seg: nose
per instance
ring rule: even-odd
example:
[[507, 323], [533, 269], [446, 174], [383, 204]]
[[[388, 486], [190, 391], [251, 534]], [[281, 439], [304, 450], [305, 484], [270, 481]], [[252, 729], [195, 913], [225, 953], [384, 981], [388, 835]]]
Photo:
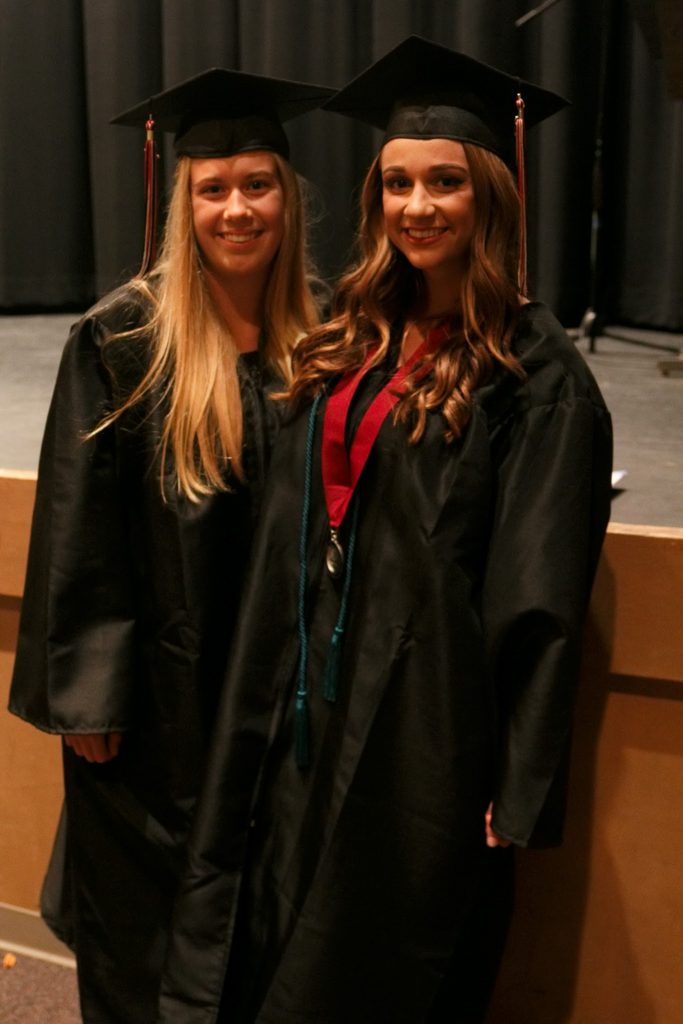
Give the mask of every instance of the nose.
[[251, 213], [248, 202], [244, 194], [241, 189], [236, 188], [229, 191], [226, 197], [224, 205], [223, 213], [226, 218], [237, 218], [247, 216]]
[[422, 183], [416, 182], [409, 195], [405, 204], [404, 211], [407, 216], [418, 217], [424, 217], [431, 216], [434, 212], [435, 206], [429, 192]]

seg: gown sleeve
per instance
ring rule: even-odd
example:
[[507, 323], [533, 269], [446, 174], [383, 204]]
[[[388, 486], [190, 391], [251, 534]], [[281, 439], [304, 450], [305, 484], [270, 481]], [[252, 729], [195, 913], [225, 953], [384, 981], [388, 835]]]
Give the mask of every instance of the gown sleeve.
[[576, 396], [529, 408], [524, 415], [516, 417], [498, 467], [497, 499], [483, 594], [483, 618], [495, 674], [500, 742], [492, 826], [495, 832], [521, 846], [552, 846], [561, 843], [572, 714], [580, 659], [583, 620], [609, 514], [612, 447], [611, 422], [605, 406], [588, 395]]
[[134, 684], [133, 650], [135, 623], [131, 561], [118, 472], [117, 429], [111, 426], [88, 441], [82, 438], [111, 408], [111, 380], [101, 356], [101, 343], [107, 331], [97, 317], [88, 316], [75, 325], [65, 347], [49, 412], [42, 446], [16, 660], [10, 696], [10, 710], [42, 730], [54, 733], [99, 733], [124, 730], [128, 725]]

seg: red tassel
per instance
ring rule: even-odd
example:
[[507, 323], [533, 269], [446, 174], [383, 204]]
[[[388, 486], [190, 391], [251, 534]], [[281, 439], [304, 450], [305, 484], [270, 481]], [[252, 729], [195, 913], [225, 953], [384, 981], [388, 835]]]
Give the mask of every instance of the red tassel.
[[138, 274], [141, 278], [150, 271], [156, 259], [157, 236], [158, 196], [158, 179], [157, 170], [158, 154], [154, 136], [154, 123], [151, 113], [146, 123], [146, 138], [144, 150], [145, 225], [144, 248], [142, 263]]
[[515, 119], [516, 163], [517, 167], [518, 187], [520, 206], [520, 233], [518, 267], [518, 289], [521, 295], [527, 296], [527, 230], [525, 176], [524, 131], [524, 101], [518, 92], [516, 100], [517, 113]]

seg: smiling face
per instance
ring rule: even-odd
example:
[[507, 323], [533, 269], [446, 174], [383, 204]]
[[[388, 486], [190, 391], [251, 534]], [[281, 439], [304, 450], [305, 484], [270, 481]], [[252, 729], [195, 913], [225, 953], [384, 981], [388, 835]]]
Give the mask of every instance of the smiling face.
[[226, 286], [248, 277], [265, 280], [283, 237], [285, 218], [283, 191], [273, 154], [266, 151], [254, 151], [223, 158], [193, 159], [191, 163], [190, 188], [194, 232], [207, 270], [218, 282]]
[[457, 284], [467, 264], [476, 221], [475, 197], [466, 154], [461, 143], [446, 139], [409, 139], [397, 138], [389, 141], [382, 150], [380, 164], [382, 179], [382, 201], [385, 229], [390, 240], [415, 268], [423, 272], [427, 281], [442, 281], [447, 278]]

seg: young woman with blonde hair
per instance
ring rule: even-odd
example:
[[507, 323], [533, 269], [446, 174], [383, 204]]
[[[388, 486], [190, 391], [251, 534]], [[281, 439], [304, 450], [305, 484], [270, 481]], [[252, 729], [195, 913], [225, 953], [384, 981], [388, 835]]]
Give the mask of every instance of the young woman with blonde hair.
[[65, 819], [44, 892], [44, 915], [76, 952], [83, 1019], [101, 1024], [150, 1024], [154, 1019], [168, 923], [241, 594], [243, 578], [278, 416], [269, 394], [291, 380], [291, 349], [318, 320], [308, 276], [303, 198], [280, 121], [318, 106], [330, 90], [214, 68], [157, 96], [118, 120], [134, 124], [154, 118], [157, 127], [174, 131], [177, 164], [160, 259], [147, 272], [102, 300], [74, 326], [64, 353], [45, 432], [10, 710], [44, 730], [64, 736]]
[[482, 882], [492, 857], [507, 863], [506, 845], [554, 845], [561, 837], [567, 759], [583, 617], [609, 511], [611, 450], [610, 418], [590, 372], [549, 309], [526, 295], [519, 194], [504, 159], [520, 92], [531, 124], [561, 108], [560, 98], [432, 43], [412, 36], [325, 104], [385, 129], [385, 139], [363, 188], [359, 262], [339, 284], [332, 320], [313, 331], [295, 352], [288, 421], [280, 434], [229, 673], [176, 914], [162, 996], [163, 1024], [301, 1024], [407, 1024], [482, 1021], [502, 939], [496, 902]]

